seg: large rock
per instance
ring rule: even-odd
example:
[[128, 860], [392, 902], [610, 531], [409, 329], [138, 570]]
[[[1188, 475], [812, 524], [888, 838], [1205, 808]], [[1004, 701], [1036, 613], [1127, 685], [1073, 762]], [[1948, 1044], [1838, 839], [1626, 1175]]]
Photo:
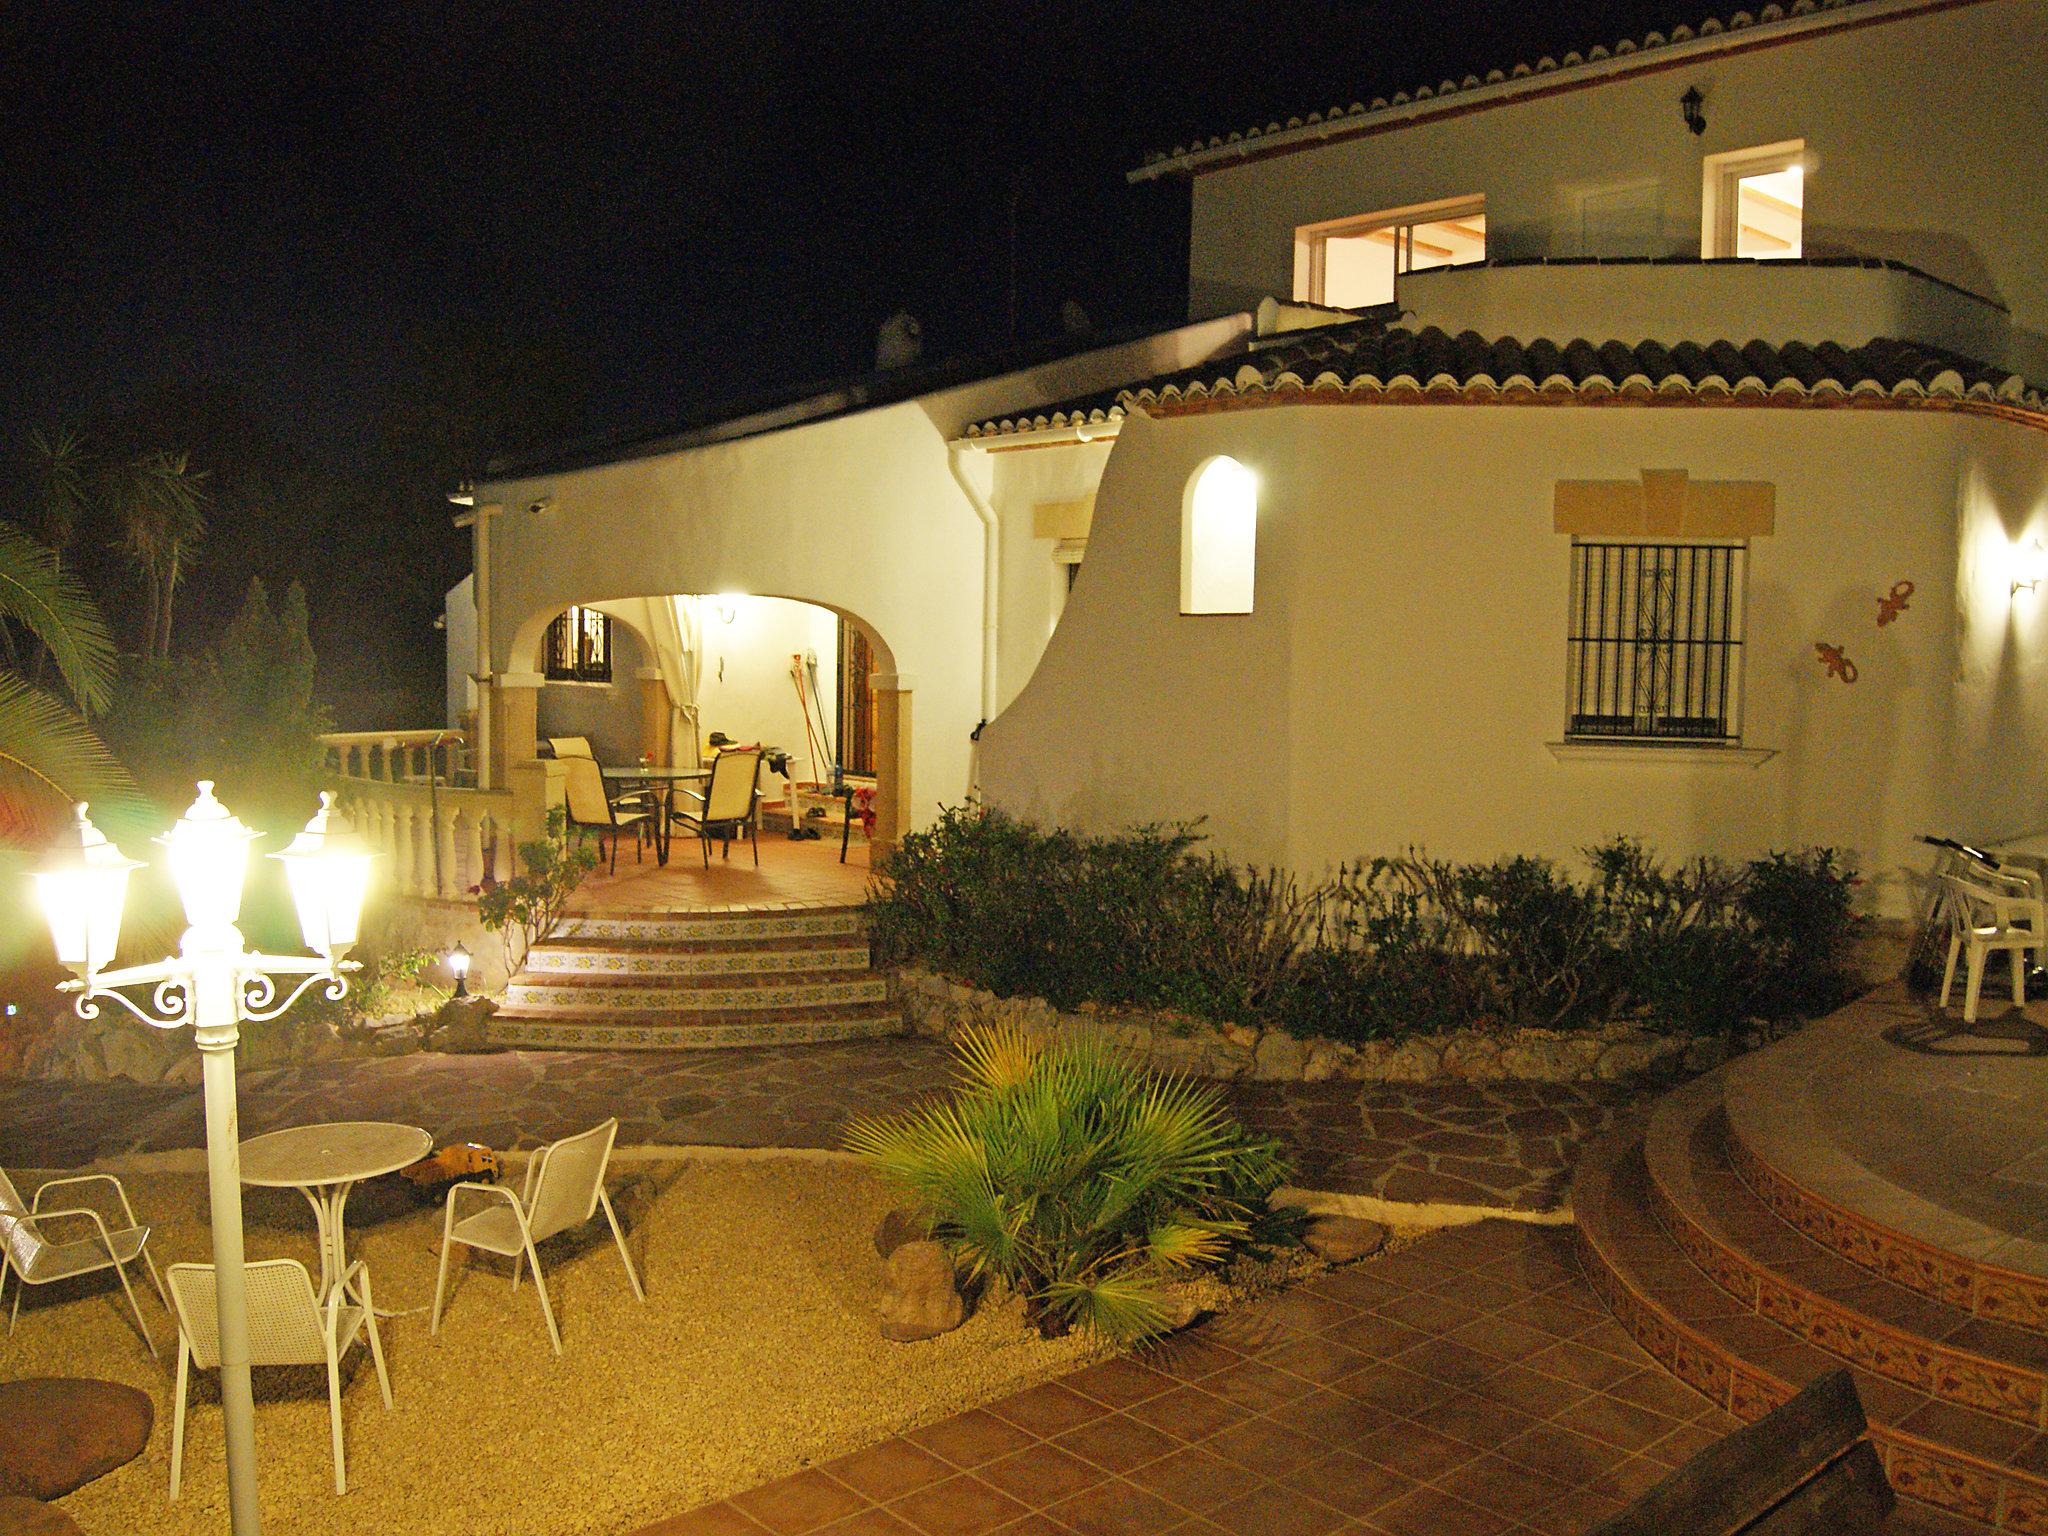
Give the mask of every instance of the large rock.
[[0, 1384], [0, 1495], [20, 1495], [43, 1500], [58, 1498], [137, 1457], [147, 1445], [153, 1421], [151, 1398], [137, 1389], [114, 1382], [72, 1378], [29, 1378]]
[[896, 1251], [907, 1243], [927, 1240], [930, 1235], [930, 1225], [924, 1217], [910, 1208], [898, 1208], [890, 1211], [879, 1222], [874, 1235], [874, 1242], [878, 1255], [885, 1260], [890, 1259]]
[[41, 1501], [21, 1496], [0, 1496], [0, 1536], [83, 1536], [81, 1529], [65, 1512]]
[[1375, 1254], [1384, 1244], [1388, 1235], [1387, 1227], [1375, 1222], [1341, 1215], [1328, 1214], [1315, 1217], [1303, 1231], [1303, 1244], [1314, 1254], [1332, 1264], [1349, 1263]]
[[898, 1342], [912, 1342], [935, 1337], [960, 1326], [966, 1316], [966, 1304], [959, 1291], [952, 1257], [940, 1244], [929, 1241], [914, 1241], [901, 1244], [888, 1258], [886, 1269], [888, 1292], [881, 1309], [881, 1331], [884, 1338]]

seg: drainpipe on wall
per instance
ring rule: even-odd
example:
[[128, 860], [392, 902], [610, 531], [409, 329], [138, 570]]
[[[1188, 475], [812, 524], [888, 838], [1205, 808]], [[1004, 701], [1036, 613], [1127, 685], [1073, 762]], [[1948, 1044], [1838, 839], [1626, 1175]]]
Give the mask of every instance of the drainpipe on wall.
[[968, 442], [949, 443], [949, 466], [954, 477], [981, 522], [983, 530], [983, 552], [982, 657], [980, 697], [980, 716], [984, 724], [996, 714], [1001, 559], [999, 523], [994, 509], [967, 469], [967, 454], [975, 454], [986, 462], [987, 452]]

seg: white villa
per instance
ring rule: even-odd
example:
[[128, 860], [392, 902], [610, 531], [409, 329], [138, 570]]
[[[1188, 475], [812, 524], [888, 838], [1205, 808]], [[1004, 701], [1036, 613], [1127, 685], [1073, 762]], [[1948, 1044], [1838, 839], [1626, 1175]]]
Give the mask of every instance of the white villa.
[[[2048, 267], [2048, 0], [1802, 0], [1545, 60], [1474, 60], [1474, 74], [1172, 148], [1131, 174], [1192, 179], [1190, 322], [1173, 331], [983, 368], [900, 368], [666, 434], [499, 466], [469, 496], [475, 575], [449, 598], [450, 724], [471, 732], [477, 787], [403, 805], [401, 871], [431, 894], [421, 837], [458, 850], [484, 812], [524, 827], [558, 787], [543, 741], [584, 734], [600, 758], [691, 761], [712, 732], [786, 748], [793, 777], [874, 776], [880, 845], [968, 797], [1086, 830], [1196, 816], [1229, 855], [1316, 873], [1338, 861], [1419, 844], [1444, 857], [1559, 854], [1622, 831], [1669, 855], [1820, 843], [1851, 849], [1886, 904], [1898, 904], [1919, 831], [2007, 839], [2048, 825], [2048, 785], [2029, 768], [2048, 750]], [[816, 672], [811, 719], [793, 677]]]

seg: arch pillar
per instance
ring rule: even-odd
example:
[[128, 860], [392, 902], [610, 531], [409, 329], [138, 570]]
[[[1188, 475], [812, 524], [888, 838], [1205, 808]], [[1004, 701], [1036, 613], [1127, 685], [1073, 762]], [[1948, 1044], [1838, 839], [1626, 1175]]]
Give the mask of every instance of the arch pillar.
[[493, 784], [509, 784], [512, 767], [537, 758], [537, 704], [539, 691], [545, 680], [542, 674], [507, 672], [498, 676], [490, 690], [493, 724], [490, 746]]
[[875, 804], [876, 822], [870, 845], [870, 862], [877, 862], [888, 854], [911, 823], [912, 804], [910, 791], [912, 700], [914, 679], [910, 674], [876, 672], [869, 677], [874, 701], [874, 743], [877, 792]]

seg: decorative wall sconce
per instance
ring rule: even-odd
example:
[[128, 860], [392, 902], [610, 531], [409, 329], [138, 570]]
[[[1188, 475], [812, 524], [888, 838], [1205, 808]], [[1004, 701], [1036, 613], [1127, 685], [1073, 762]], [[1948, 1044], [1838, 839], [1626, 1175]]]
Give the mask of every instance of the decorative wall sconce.
[[1679, 98], [1684, 123], [1695, 136], [1703, 135], [1706, 128], [1706, 120], [1704, 114], [1704, 96], [1697, 86], [1692, 86]]
[[738, 595], [730, 593], [720, 593], [714, 599], [714, 605], [717, 616], [722, 623], [730, 625], [735, 622], [738, 604]]

